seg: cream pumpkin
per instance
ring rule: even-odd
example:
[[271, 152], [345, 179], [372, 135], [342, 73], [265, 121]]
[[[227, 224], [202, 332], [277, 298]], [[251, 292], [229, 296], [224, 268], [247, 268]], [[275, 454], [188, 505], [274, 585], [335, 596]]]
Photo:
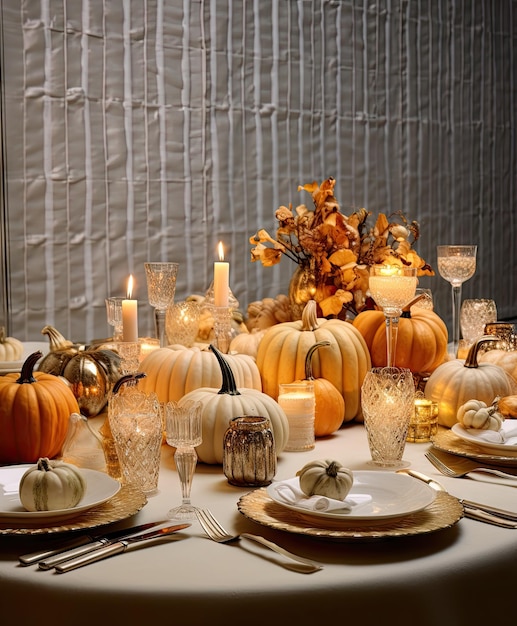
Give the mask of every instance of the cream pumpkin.
[[[219, 388], [222, 383], [222, 376], [220, 367], [215, 356], [208, 348], [202, 350], [197, 347], [188, 348], [180, 345], [172, 345], [152, 352], [143, 359], [139, 367], [139, 372], [143, 372], [147, 375], [139, 384], [139, 388], [146, 393], [155, 392], [160, 402], [177, 401], [190, 392], [203, 387]], [[234, 373], [237, 386], [250, 389], [262, 390], [262, 385], [260, 373], [254, 359], [248, 355], [241, 354], [225, 355]]]
[[456, 424], [458, 411], [462, 405], [474, 398], [490, 406], [498, 396], [506, 396], [512, 393], [512, 379], [501, 367], [487, 363], [478, 363], [477, 354], [480, 347], [486, 340], [482, 339], [475, 343], [469, 352], [466, 360], [454, 359], [439, 366], [431, 375], [425, 386], [425, 397], [438, 403], [438, 423], [449, 428]]
[[257, 354], [257, 364], [262, 377], [263, 391], [277, 400], [279, 384], [305, 378], [305, 356], [313, 344], [327, 340], [330, 344], [322, 354], [315, 354], [312, 363], [314, 378], [324, 378], [333, 384], [341, 394], [345, 403], [344, 421], [349, 421], [361, 415], [360, 390], [364, 378], [371, 365], [370, 352], [360, 332], [350, 323], [337, 319], [316, 318], [316, 301], [310, 300], [303, 311], [302, 320], [278, 324], [268, 329], [260, 342]]
[[22, 342], [15, 338], [6, 336], [5, 328], [0, 326], [0, 362], [5, 361], [7, 362], [20, 360], [23, 355], [23, 346]]
[[223, 464], [223, 445], [224, 435], [232, 418], [247, 415], [267, 417], [271, 423], [277, 455], [284, 450], [289, 434], [289, 424], [285, 413], [278, 403], [269, 396], [256, 389], [242, 388], [237, 388], [234, 376], [229, 363], [228, 355], [223, 356], [211, 346], [221, 370], [222, 382], [221, 388], [207, 387], [197, 389], [185, 395], [184, 401], [199, 401], [203, 404], [202, 415], [202, 444], [195, 448], [200, 461], [209, 464]]
[[69, 509], [75, 507], [84, 496], [86, 489], [86, 482], [80, 470], [73, 465], [59, 461], [52, 461], [45, 457], [39, 459], [36, 465], [27, 469], [20, 480], [19, 489], [19, 495], [21, 503], [27, 511], [49, 511], [61, 509]]
[[492, 349], [494, 350], [489, 350], [479, 355], [479, 363], [490, 363], [502, 367], [507, 373], [511, 375], [517, 383], [517, 350], [512, 350], [510, 351], [498, 349]]

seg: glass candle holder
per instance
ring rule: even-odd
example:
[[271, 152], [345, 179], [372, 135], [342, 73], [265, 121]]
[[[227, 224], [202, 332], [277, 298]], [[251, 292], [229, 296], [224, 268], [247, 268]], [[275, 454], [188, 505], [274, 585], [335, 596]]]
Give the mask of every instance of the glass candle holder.
[[411, 417], [414, 413], [414, 406], [415, 386], [413, 376], [409, 369], [385, 367], [369, 369], [364, 379], [361, 390], [361, 403], [370, 451], [372, 459], [369, 463], [383, 468], [398, 469], [409, 465], [402, 458]]
[[496, 322], [497, 320], [497, 310], [495, 301], [491, 299], [465, 299], [461, 305], [460, 314], [460, 324], [462, 336], [470, 345], [484, 334], [486, 324]]
[[285, 447], [285, 451], [303, 451], [312, 449], [315, 445], [314, 420], [315, 416], [315, 404], [314, 387], [312, 381], [303, 381], [279, 385], [279, 390], [278, 403], [284, 411], [287, 417], [289, 425], [289, 436], [288, 441]]
[[437, 428], [438, 406], [437, 402], [432, 401], [419, 394], [415, 395], [414, 406], [414, 411], [410, 421], [406, 441], [413, 443], [421, 443], [430, 442], [437, 432]]
[[168, 308], [166, 316], [166, 333], [169, 344], [180, 344], [187, 347], [193, 347], [198, 334], [200, 313], [200, 307], [198, 303], [194, 301], [176, 302]]

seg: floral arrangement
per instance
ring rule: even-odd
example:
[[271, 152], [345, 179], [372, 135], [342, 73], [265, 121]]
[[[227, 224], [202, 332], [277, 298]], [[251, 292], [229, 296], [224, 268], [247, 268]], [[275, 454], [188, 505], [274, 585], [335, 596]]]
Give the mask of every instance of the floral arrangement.
[[336, 316], [348, 311], [355, 314], [369, 307], [368, 296], [369, 266], [376, 264], [397, 264], [417, 268], [419, 276], [434, 275], [434, 271], [417, 253], [412, 246], [420, 236], [419, 225], [416, 221], [409, 222], [400, 210], [388, 216], [380, 212], [373, 225], [368, 224], [371, 214], [364, 207], [348, 216], [341, 213], [338, 201], [334, 195], [335, 179], [331, 177], [319, 184], [315, 182], [298, 187], [298, 191], [305, 190], [312, 195], [315, 210], [310, 210], [303, 204], [292, 210], [292, 205], [279, 207], [274, 214], [279, 224], [274, 238], [263, 228], [250, 238], [252, 261], [259, 261], [265, 266], [272, 266], [280, 262], [284, 255], [299, 265], [291, 282], [290, 297], [300, 304], [312, 298], [317, 301], [324, 316]]

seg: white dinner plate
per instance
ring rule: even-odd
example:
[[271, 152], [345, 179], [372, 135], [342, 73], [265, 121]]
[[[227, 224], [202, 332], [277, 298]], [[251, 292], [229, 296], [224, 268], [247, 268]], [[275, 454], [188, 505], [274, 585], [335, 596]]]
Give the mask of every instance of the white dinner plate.
[[11, 521], [27, 523], [53, 523], [76, 516], [80, 513], [104, 503], [117, 494], [121, 487], [119, 482], [103, 472], [84, 468], [80, 468], [87, 483], [86, 492], [79, 504], [73, 508], [48, 511], [29, 512], [24, 509], [19, 498], [19, 483], [25, 471], [34, 465], [27, 464], [25, 465], [8, 466], [0, 468], [0, 522]]
[[333, 511], [314, 511], [292, 504], [288, 504], [279, 498], [271, 484], [267, 488], [267, 492], [270, 498], [278, 504], [295, 511], [314, 517], [346, 521], [372, 521], [400, 517], [423, 510], [435, 500], [436, 491], [425, 483], [406, 475], [381, 471], [357, 471], [353, 473], [354, 483], [348, 495], [365, 494], [371, 496], [371, 501], [361, 505], [355, 512]]
[[9, 373], [15, 373], [20, 371], [23, 364], [29, 355], [39, 350], [43, 353], [43, 355], [47, 354], [49, 350], [49, 343], [44, 341], [40, 342], [22, 342], [23, 346], [23, 350], [22, 359], [17, 361], [0, 361], [0, 376]]
[[[457, 423], [452, 426], [451, 431], [456, 435], [465, 441], [472, 443], [487, 451], [501, 453], [507, 456], [517, 456], [517, 445], [508, 443], [494, 443], [483, 440], [481, 436], [473, 429], [465, 429], [461, 424]], [[502, 430], [509, 429], [515, 430], [516, 424], [514, 420], [503, 421]], [[482, 433], [487, 431], [481, 431]]]

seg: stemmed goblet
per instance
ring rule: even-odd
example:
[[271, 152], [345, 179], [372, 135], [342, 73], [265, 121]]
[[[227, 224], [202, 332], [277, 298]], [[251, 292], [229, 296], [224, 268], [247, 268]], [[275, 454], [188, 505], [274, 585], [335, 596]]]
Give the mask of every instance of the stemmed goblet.
[[382, 307], [386, 321], [387, 359], [387, 366], [392, 368], [395, 364], [399, 317], [402, 313], [402, 308], [414, 297], [417, 284], [417, 268], [394, 265], [375, 265], [370, 268], [369, 285], [370, 294], [377, 304]]
[[173, 304], [175, 294], [177, 273], [179, 264], [170, 262], [158, 263], [160, 262], [148, 262], [144, 264], [146, 275], [149, 304], [155, 308], [155, 320], [156, 336], [159, 340], [161, 348], [167, 345], [166, 328], [166, 313], [169, 306]]
[[202, 403], [195, 401], [182, 401], [177, 402], [170, 401], [165, 404], [166, 430], [166, 439], [168, 444], [176, 448], [174, 458], [181, 484], [182, 504], [173, 508], [167, 514], [170, 519], [196, 519], [196, 508], [191, 504], [190, 495], [193, 477], [197, 463], [197, 454], [194, 448], [202, 443]]
[[452, 289], [452, 324], [453, 336], [452, 345], [453, 355], [456, 356], [459, 344], [460, 330], [460, 316], [461, 294], [462, 284], [474, 275], [476, 268], [476, 259], [477, 245], [439, 245], [437, 248], [437, 264], [440, 275], [446, 280], [451, 283]]
[[125, 298], [121, 297], [112, 296], [105, 299], [107, 315], [107, 320], [109, 325], [114, 327], [113, 334], [113, 341], [121, 341], [123, 333], [122, 324], [122, 302]]

